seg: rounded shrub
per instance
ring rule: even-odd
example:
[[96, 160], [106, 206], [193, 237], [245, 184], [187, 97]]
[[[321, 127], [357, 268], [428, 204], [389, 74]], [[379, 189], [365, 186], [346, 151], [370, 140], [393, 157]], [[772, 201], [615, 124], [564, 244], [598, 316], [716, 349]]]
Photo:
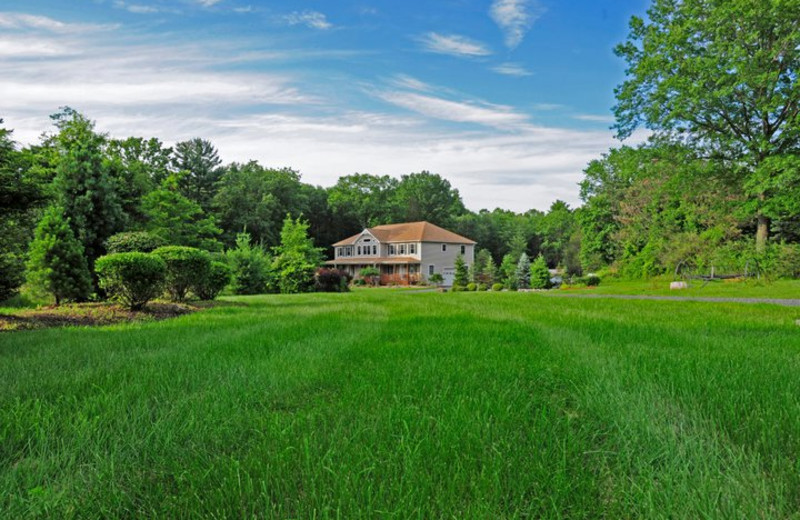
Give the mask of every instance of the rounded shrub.
[[124, 232], [115, 234], [107, 239], [106, 246], [109, 253], [142, 252], [148, 253], [153, 251], [158, 248], [166, 245], [165, 241], [159, 237], [148, 232]]
[[476, 291], [477, 289], [477, 284], [471, 282], [466, 285], [466, 290], [472, 292]]
[[97, 259], [95, 265], [95, 271], [98, 277], [99, 286], [105, 290], [111, 298], [119, 302], [132, 310], [138, 310], [144, 307], [149, 301], [158, 296], [161, 292], [167, 269], [166, 263], [160, 258], [151, 254], [136, 252], [117, 253], [104, 256]]
[[504, 285], [501, 283], [494, 283], [491, 288], [492, 291], [498, 292], [503, 290], [504, 289]]
[[316, 271], [314, 278], [315, 290], [318, 292], [347, 292], [350, 278], [346, 272], [336, 269], [321, 268]]
[[487, 284], [483, 283], [479, 283], [477, 286], [477, 290], [480, 291], [487, 291], [489, 288]]
[[589, 274], [584, 278], [586, 286], [598, 286], [600, 283], [600, 277], [594, 274]]
[[451, 292], [463, 292], [467, 290], [466, 286], [454, 284], [451, 288]]
[[230, 282], [232, 277], [232, 271], [228, 264], [218, 261], [211, 261], [207, 274], [204, 278], [194, 285], [192, 289], [195, 294], [202, 300], [210, 301], [215, 299]]
[[190, 289], [195, 285], [196, 281], [205, 279], [208, 275], [211, 262], [209, 254], [196, 248], [180, 246], [166, 246], [155, 249], [152, 254], [162, 259], [166, 265], [165, 288], [170, 298], [174, 301], [184, 301]]

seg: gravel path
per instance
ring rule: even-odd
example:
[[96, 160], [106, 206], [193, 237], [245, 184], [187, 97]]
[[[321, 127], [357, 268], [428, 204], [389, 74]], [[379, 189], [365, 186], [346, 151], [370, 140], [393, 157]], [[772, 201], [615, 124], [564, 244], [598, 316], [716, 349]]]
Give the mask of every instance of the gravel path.
[[800, 299], [780, 299], [758, 298], [709, 297], [695, 297], [644, 295], [584, 294], [554, 294], [550, 297], [600, 298], [606, 298], [632, 300], [653, 300], [676, 301], [722, 302], [742, 303], [755, 304], [771, 304], [790, 307], [800, 307]]

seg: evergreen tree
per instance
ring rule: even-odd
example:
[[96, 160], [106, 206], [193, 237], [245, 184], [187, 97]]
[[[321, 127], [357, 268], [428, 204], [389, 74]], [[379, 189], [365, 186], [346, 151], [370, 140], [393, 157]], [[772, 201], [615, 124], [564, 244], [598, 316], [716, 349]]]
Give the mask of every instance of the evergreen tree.
[[251, 236], [247, 233], [238, 233], [236, 243], [236, 247], [227, 251], [226, 256], [232, 269], [233, 280], [231, 285], [234, 294], [259, 294], [267, 292], [274, 292], [271, 267], [271, 260], [267, 253], [260, 247], [251, 244]]
[[454, 286], [466, 287], [469, 282], [469, 270], [462, 255], [460, 254], [456, 257], [455, 264]]
[[64, 301], [79, 301], [88, 299], [92, 289], [92, 280], [87, 264], [82, 245], [76, 238], [60, 208], [50, 207], [45, 213], [36, 230], [34, 239], [30, 247], [28, 268], [28, 281], [34, 291], [53, 295], [57, 306]]
[[501, 265], [499, 269], [502, 282], [505, 288], [511, 290], [516, 290], [518, 287], [518, 282], [516, 274], [517, 262], [512, 254], [509, 253], [503, 257]]
[[550, 273], [544, 257], [540, 254], [530, 266], [530, 286], [534, 289], [547, 289], [551, 287], [550, 277]]
[[117, 195], [115, 183], [109, 174], [108, 165], [104, 159], [105, 136], [94, 132], [94, 123], [80, 114], [69, 108], [65, 108], [60, 112], [52, 117], [59, 131], [55, 138], [60, 154], [56, 168], [55, 184], [58, 202], [63, 209], [64, 216], [83, 247], [89, 269], [92, 271], [95, 259], [105, 253], [105, 242], [112, 235], [122, 229], [124, 217]]
[[516, 277], [518, 289], [529, 289], [531, 280], [531, 264], [527, 253], [523, 253], [518, 261], [516, 269]]
[[309, 223], [298, 218], [294, 220], [287, 214], [281, 233], [281, 245], [275, 248], [274, 272], [278, 279], [278, 286], [281, 293], [294, 293], [309, 292], [314, 289], [314, 274], [322, 261], [322, 254], [321, 249], [314, 246], [313, 241], [308, 235]]
[[509, 254], [511, 255], [514, 262], [518, 262], [523, 253], [527, 253], [528, 243], [524, 232], [522, 229], [518, 229], [511, 238], [509, 245]]
[[190, 140], [177, 143], [174, 150], [173, 167], [184, 174], [180, 178], [179, 186], [182, 195], [198, 204], [206, 212], [210, 212], [215, 191], [215, 186], [222, 176], [223, 170], [219, 167], [221, 163], [217, 150], [211, 142], [199, 138], [195, 138]]

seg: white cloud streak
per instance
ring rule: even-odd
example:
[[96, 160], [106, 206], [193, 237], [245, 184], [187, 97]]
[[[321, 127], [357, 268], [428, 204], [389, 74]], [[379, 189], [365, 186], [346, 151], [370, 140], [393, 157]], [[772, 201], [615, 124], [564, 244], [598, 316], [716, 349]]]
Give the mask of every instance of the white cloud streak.
[[435, 53], [444, 54], [460, 57], [480, 57], [487, 56], [492, 54], [491, 50], [483, 43], [458, 35], [447, 35], [434, 32], [430, 32], [418, 38], [418, 39], [424, 50]]
[[523, 40], [527, 32], [536, 20], [544, 14], [545, 10], [538, 2], [538, 0], [494, 0], [490, 9], [490, 16], [504, 33], [506, 46], [512, 49], [516, 48]]
[[304, 11], [298, 11], [290, 13], [281, 17], [281, 20], [289, 25], [304, 25], [310, 28], [321, 30], [326, 30], [332, 28], [333, 26], [327, 19], [326, 15], [320, 12], [306, 10]]
[[519, 64], [506, 62], [508, 63], [503, 63], [496, 66], [492, 67], [492, 70], [500, 74], [517, 77], [524, 77], [533, 75], [532, 73]]
[[43, 30], [54, 33], [70, 33], [91, 31], [108, 30], [119, 27], [115, 25], [81, 24], [63, 22], [45, 16], [33, 15], [24, 13], [8, 12], [0, 12], [0, 28], [15, 30]]

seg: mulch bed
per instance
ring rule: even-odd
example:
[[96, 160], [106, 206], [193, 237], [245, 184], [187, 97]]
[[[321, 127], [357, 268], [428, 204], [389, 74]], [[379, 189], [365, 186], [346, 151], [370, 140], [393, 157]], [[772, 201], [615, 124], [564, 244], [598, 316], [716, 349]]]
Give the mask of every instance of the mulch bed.
[[197, 311], [215, 305], [211, 302], [193, 303], [171, 303], [151, 302], [142, 311], [131, 311], [118, 305], [109, 303], [92, 303], [70, 304], [42, 307], [35, 309], [26, 309], [10, 314], [0, 314], [0, 332], [28, 330], [54, 327], [75, 326], [99, 326], [123, 323], [144, 322], [162, 320], [172, 318]]

